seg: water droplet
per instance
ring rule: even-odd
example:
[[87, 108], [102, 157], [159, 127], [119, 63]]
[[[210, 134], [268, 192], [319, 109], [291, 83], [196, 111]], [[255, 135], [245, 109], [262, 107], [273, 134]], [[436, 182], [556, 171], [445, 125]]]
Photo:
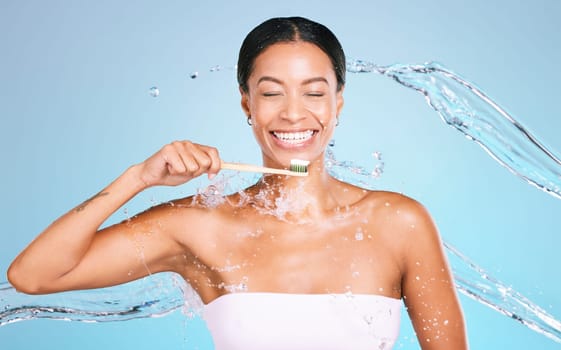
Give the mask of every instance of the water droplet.
[[214, 65], [216, 66], [212, 66], [210, 69], [210, 72], [216, 72], [221, 70], [223, 68], [219, 65]]
[[355, 238], [358, 242], [359, 241], [363, 240], [364, 236], [362, 230], [359, 228], [357, 232], [355, 234]]
[[191, 75], [189, 75], [191, 79], [195, 79], [197, 78], [199, 73], [196, 71], [193, 72], [189, 74]]
[[448, 320], [444, 320], [443, 324], [446, 325], [448, 325], [449, 321]]
[[334, 147], [335, 145], [335, 139], [331, 139], [333, 140], [330, 140], [328, 146], [330, 147]]
[[153, 97], [158, 97], [160, 93], [159, 89], [155, 86], [154, 86], [149, 89], [149, 94]]
[[414, 278], [418, 281], [421, 279], [419, 278], [421, 277], [417, 276]]
[[374, 178], [379, 178], [383, 173], [383, 166], [377, 165], [376, 165], [374, 169], [371, 173], [370, 175]]
[[381, 152], [377, 151], [376, 151], [372, 153], [372, 155], [375, 159], [380, 160], [381, 158]]
[[354, 278], [358, 278], [360, 276], [360, 272], [359, 271], [355, 271], [352, 273], [352, 277]]

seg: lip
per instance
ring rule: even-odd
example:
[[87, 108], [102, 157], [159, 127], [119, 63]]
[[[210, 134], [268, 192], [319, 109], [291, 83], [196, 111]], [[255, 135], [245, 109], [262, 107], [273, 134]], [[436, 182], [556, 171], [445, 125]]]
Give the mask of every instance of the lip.
[[[314, 129], [300, 129], [296, 130], [275, 130], [269, 132], [273, 140], [276, 145], [282, 148], [289, 149], [298, 149], [306, 147], [314, 142], [315, 139], [319, 132], [318, 130]], [[283, 139], [278, 136], [282, 135], [286, 137], [286, 139]], [[305, 134], [310, 133], [311, 131], [311, 135], [307, 137]], [[301, 142], [298, 141], [299, 138], [303, 138]]]

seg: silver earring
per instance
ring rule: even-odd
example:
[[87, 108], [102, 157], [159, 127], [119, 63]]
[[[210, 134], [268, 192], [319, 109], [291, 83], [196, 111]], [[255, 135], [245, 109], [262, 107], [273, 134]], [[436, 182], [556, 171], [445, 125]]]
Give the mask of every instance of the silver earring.
[[248, 116], [247, 120], [247, 124], [250, 126], [252, 126], [251, 116]]

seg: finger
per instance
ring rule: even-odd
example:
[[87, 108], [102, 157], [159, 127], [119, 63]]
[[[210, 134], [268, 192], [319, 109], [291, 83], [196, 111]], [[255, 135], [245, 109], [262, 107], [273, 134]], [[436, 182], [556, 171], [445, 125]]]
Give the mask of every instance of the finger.
[[210, 165], [210, 160], [206, 154], [202, 149], [200, 145], [196, 144], [188, 144], [187, 147], [190, 153], [192, 164], [191, 163], [192, 169], [190, 168], [195, 176], [198, 176], [202, 174], [207, 170]]
[[175, 143], [167, 145], [162, 149], [162, 157], [166, 164], [169, 173], [173, 175], [177, 174], [181, 174], [186, 172], [186, 168], [184, 163], [177, 151]]
[[210, 164], [207, 171], [208, 174], [210, 179], [211, 179], [220, 171], [222, 162], [217, 149], [213, 147], [205, 146], [204, 145], [203, 149], [209, 158], [211, 163]]
[[182, 149], [179, 154], [183, 161], [188, 171], [193, 177], [197, 177], [204, 173], [208, 171], [208, 170], [211, 165], [212, 160], [204, 150], [204, 146], [197, 144], [189, 142], [184, 142], [181, 147]]

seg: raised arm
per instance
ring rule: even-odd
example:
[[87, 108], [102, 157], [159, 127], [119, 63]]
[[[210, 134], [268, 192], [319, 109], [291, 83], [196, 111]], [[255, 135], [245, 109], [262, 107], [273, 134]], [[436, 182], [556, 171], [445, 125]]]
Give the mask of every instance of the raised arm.
[[118, 284], [142, 277], [148, 274], [163, 271], [175, 271], [175, 256], [183, 253], [185, 248], [175, 239], [176, 220], [166, 214], [167, 208], [163, 206], [153, 208], [124, 222], [99, 230], [105, 220], [136, 194], [149, 187], [159, 185], [180, 185], [206, 172], [211, 178], [219, 171], [221, 162], [216, 149], [184, 141], [169, 144], [142, 163], [131, 167], [108, 186], [52, 223], [22, 252], [18, 255], [8, 270], [8, 279], [17, 290], [32, 294], [38, 294], [77, 289], [96, 288]]
[[458, 300], [450, 270], [437, 229], [427, 211], [417, 202], [410, 200], [404, 205], [401, 226], [404, 242], [404, 268], [402, 282], [402, 295], [422, 350], [464, 350], [468, 349], [466, 333], [462, 311]]

